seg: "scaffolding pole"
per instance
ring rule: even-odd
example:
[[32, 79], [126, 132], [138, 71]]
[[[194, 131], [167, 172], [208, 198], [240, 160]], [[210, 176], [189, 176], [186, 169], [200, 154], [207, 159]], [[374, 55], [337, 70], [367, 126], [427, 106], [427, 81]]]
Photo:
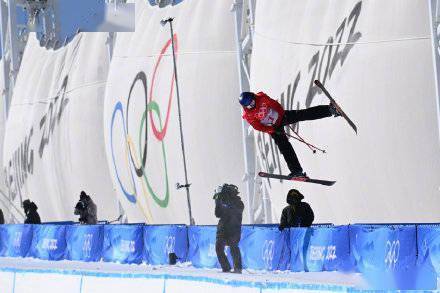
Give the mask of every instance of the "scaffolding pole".
[[[237, 62], [239, 78], [239, 88], [240, 92], [246, 91], [250, 91], [250, 57], [252, 46], [252, 39], [251, 28], [248, 24], [253, 24], [254, 6], [254, 1], [251, 0], [244, 4], [242, 0], [235, 0], [232, 6], [231, 10], [234, 14], [235, 26], [235, 34], [237, 53]], [[249, 131], [249, 124], [244, 120], [242, 120], [242, 136], [244, 152], [244, 164], [245, 172], [243, 180], [246, 185], [246, 191], [248, 203], [249, 219], [250, 224], [254, 223], [253, 211], [255, 190], [255, 157], [254, 136], [252, 131]], [[239, 93], [238, 92], [235, 98], [239, 99]], [[243, 20], [247, 20], [247, 23], [243, 24]]]
[[440, 141], [440, 79], [439, 81], [440, 75], [440, 0], [429, 0], [429, 12], [431, 24], [432, 53], [433, 57], [433, 69], [435, 81], [437, 111], [438, 133], [439, 143]]

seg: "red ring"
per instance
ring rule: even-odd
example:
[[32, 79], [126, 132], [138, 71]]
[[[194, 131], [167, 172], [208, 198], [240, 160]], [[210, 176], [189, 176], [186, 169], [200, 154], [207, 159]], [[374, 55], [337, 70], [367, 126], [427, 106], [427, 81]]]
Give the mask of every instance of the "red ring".
[[[156, 138], [160, 141], [162, 141], [166, 133], [168, 124], [171, 106], [172, 96], [173, 98], [174, 85], [175, 75], [173, 71], [169, 99], [166, 116], [165, 123], [162, 130], [160, 131], [157, 129], [154, 123], [152, 112], [150, 110], [150, 120], [153, 132]], [[155, 65], [151, 84], [149, 98], [150, 103], [153, 99], [153, 91], [155, 78], [157, 70], [163, 55], [170, 45], [171, 43], [171, 39], [169, 39], [164, 46], [161, 51], [158, 59]], [[178, 51], [178, 47], [177, 36], [175, 33], [173, 36], [175, 48], [175, 53], [179, 52]], [[177, 55], [176, 58], [177, 60]]]

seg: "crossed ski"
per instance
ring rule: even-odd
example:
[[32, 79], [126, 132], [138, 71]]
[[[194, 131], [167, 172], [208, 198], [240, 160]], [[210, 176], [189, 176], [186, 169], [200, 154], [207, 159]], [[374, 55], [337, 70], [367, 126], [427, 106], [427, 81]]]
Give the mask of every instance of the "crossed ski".
[[330, 101], [332, 105], [336, 108], [339, 114], [344, 118], [357, 134], [357, 127], [354, 123], [345, 113], [342, 109], [336, 102], [329, 93], [324, 86], [319, 80], [315, 80], [314, 82], [324, 93]]

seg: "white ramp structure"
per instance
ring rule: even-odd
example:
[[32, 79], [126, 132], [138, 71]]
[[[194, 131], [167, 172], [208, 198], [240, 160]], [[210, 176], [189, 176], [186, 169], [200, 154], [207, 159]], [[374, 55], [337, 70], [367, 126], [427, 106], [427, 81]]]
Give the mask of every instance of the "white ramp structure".
[[173, 17], [174, 37], [185, 147], [193, 217], [197, 224], [215, 224], [213, 193], [215, 188], [225, 182], [235, 184], [243, 191], [244, 185], [241, 181], [243, 174], [243, 151], [241, 139], [241, 118], [237, 100], [239, 94], [234, 35], [234, 22], [229, 1], [183, 1], [177, 5], [164, 7], [152, 6], [145, 1], [136, 1], [136, 32], [117, 35], [114, 53], [109, 73], [106, 91], [104, 123], [104, 131], [108, 163], [117, 195], [130, 221], [146, 221], [150, 223], [189, 223], [187, 199], [184, 189], [176, 189], [176, 183], [185, 184], [174, 77], [171, 40], [169, 27], [159, 24], [162, 19]]
[[84, 190], [90, 194], [97, 204], [99, 219], [115, 219], [118, 215], [118, 204], [112, 186], [106, 160], [102, 119], [103, 119], [104, 94], [110, 60], [106, 43], [108, 34], [98, 33], [96, 34], [79, 34], [67, 46], [55, 51], [40, 47], [38, 40], [31, 33], [23, 58], [15, 86], [6, 127], [3, 155], [10, 200], [19, 206], [22, 200], [29, 198], [37, 204], [43, 221], [55, 221], [72, 220], [76, 218], [73, 214], [73, 209], [79, 198], [80, 191]]
[[[285, 108], [292, 109], [328, 104], [328, 100], [313, 83], [316, 78], [321, 81], [358, 126], [357, 136], [342, 118], [329, 118], [318, 121], [301, 122], [297, 125], [300, 135], [327, 150], [326, 154], [313, 154], [309, 149], [297, 142], [292, 141], [305, 171], [312, 177], [337, 180], [332, 188], [309, 184], [263, 180], [265, 187], [270, 195], [274, 212], [272, 221], [276, 222], [285, 203], [285, 195], [291, 187], [301, 190], [314, 209], [317, 222], [349, 223], [364, 222], [439, 222], [438, 207], [440, 203], [440, 172], [437, 103], [431, 45], [429, 2], [425, 1], [398, 0], [394, 1], [277, 1], [261, 0], [257, 1], [251, 72], [251, 90], [263, 91], [281, 102]], [[276, 149], [269, 136], [258, 133], [256, 137], [257, 150], [262, 170], [285, 174], [288, 170], [281, 155]]]

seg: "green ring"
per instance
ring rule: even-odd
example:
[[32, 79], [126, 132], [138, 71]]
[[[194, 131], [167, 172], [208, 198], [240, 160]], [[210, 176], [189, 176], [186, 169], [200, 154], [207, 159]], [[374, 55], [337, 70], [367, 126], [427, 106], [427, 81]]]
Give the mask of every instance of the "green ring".
[[[167, 169], [166, 156], [164, 141], [162, 140], [162, 148], [165, 170], [166, 195], [164, 199], [160, 199], [155, 193], [149, 183], [148, 179], [145, 174], [146, 174], [144, 166], [141, 166], [142, 168], [143, 177], [147, 185], [147, 188], [155, 202], [161, 207], [164, 208], [168, 206], [169, 200], [169, 186]], [[156, 112], [156, 113], [159, 118], [160, 131], [162, 131], [162, 123], [160, 114], [159, 105], [154, 101], [152, 101], [147, 104], [147, 110], [143, 114], [141, 121], [139, 137], [139, 147], [140, 157], [142, 160], [142, 151], [141, 153], [142, 145], [142, 132], [144, 124], [144, 121], [146, 121], [146, 116], [147, 112], [152, 111]]]

